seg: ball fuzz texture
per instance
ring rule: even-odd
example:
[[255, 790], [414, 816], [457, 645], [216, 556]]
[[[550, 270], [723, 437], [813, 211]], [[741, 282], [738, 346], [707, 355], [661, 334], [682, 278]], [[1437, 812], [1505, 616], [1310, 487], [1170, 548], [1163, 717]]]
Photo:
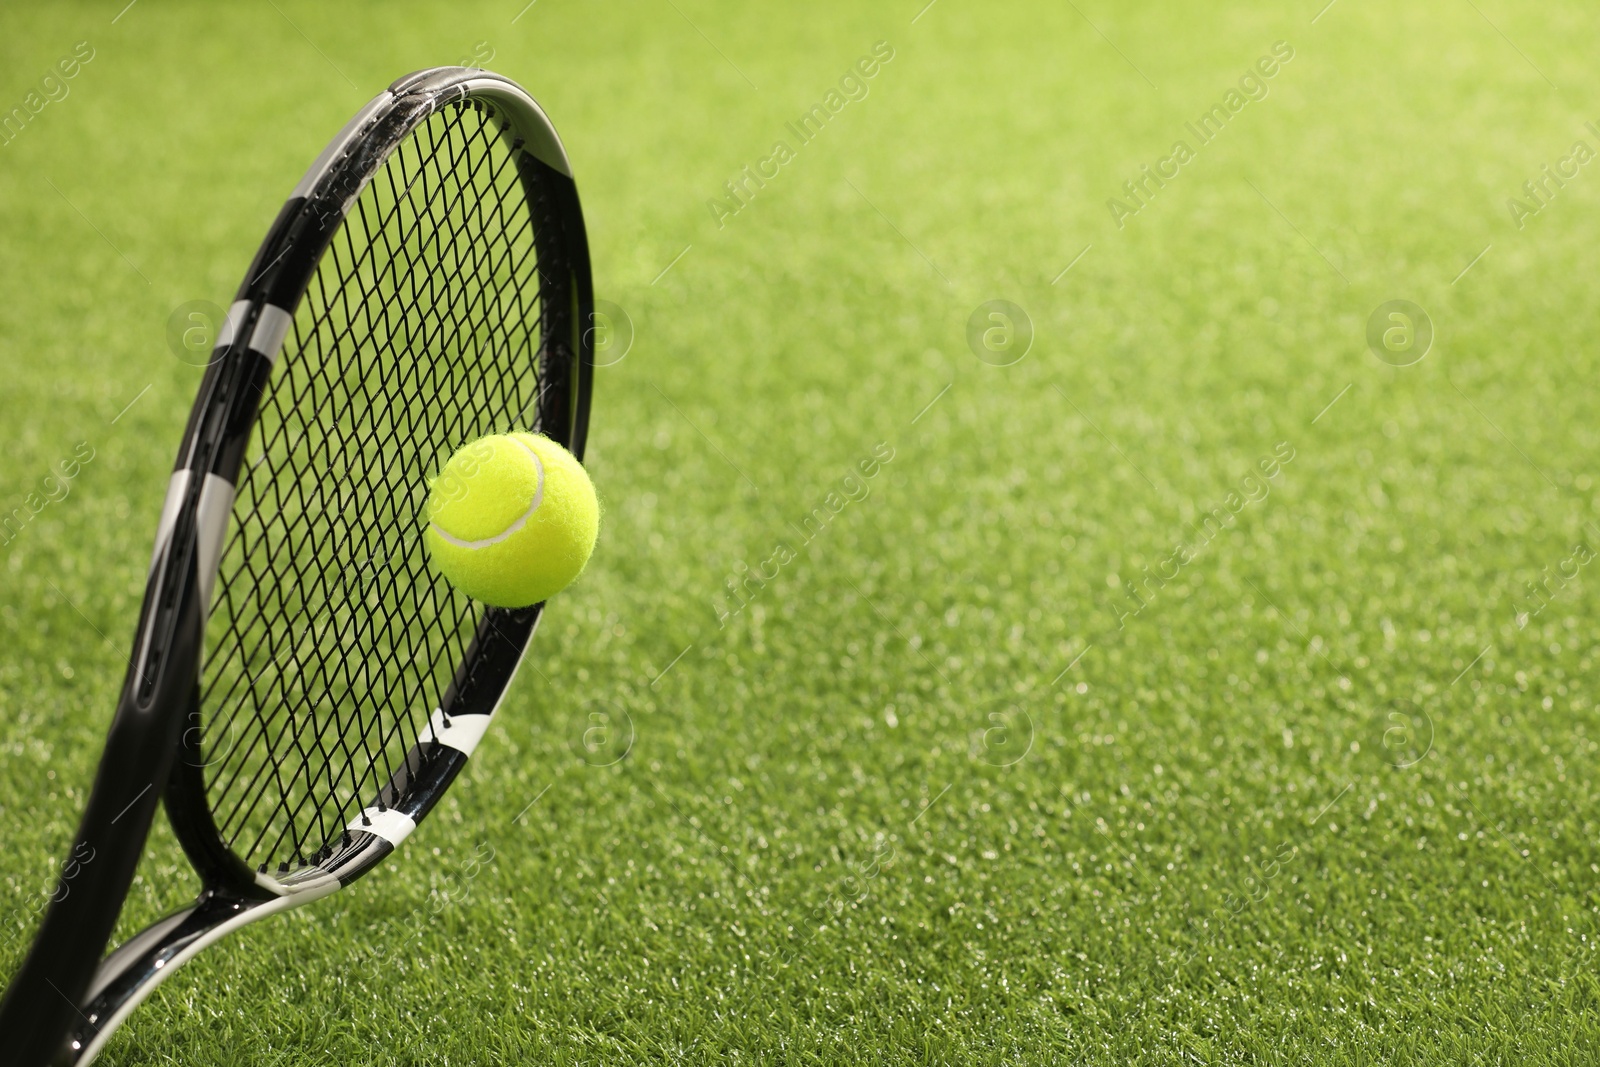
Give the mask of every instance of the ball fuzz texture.
[[466, 595], [495, 607], [520, 608], [544, 601], [570, 584], [584, 569], [597, 539], [600, 509], [593, 485], [581, 463], [563, 447], [546, 437], [525, 432], [482, 437], [456, 451], [430, 486], [424, 541], [434, 567]]

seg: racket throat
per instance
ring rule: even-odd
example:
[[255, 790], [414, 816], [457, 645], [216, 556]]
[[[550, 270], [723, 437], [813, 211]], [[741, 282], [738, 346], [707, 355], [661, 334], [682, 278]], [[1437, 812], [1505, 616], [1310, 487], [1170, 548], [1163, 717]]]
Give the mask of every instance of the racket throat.
[[247, 924], [326, 895], [339, 887], [333, 882], [268, 900], [248, 899], [213, 890], [205, 891], [193, 905], [168, 915], [124, 943], [104, 960], [93, 978], [81, 1012], [69, 1035], [60, 1063], [69, 1067], [87, 1067], [128, 1015], [183, 963], [225, 935]]

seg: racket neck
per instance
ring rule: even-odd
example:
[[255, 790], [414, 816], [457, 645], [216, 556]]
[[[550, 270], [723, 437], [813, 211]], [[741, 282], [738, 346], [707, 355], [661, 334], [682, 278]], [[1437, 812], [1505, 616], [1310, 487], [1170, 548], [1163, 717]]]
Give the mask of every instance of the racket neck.
[[[83, 1020], [81, 1008], [114, 928], [140, 858], [175, 755], [183, 713], [192, 698], [201, 631], [198, 610], [180, 611], [169, 658], [161, 665], [154, 686], [142, 700], [137, 669], [130, 671], [74, 842], [63, 865], [60, 880], [30, 952], [0, 1002], [0, 1047], [6, 1048], [9, 1067], [41, 1067], [59, 1061], [67, 1031]], [[193, 583], [188, 583], [187, 598], [194, 598]]]

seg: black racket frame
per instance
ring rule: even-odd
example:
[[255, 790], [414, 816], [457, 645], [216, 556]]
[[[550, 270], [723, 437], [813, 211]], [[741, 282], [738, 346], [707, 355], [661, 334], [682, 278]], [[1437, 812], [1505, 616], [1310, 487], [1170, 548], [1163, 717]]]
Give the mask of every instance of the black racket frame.
[[[253, 870], [221, 839], [208, 802], [200, 746], [199, 674], [209, 598], [240, 468], [278, 352], [258, 349], [279, 344], [347, 211], [396, 148], [434, 114], [455, 103], [486, 108], [499, 120], [529, 200], [544, 198], [542, 215], [557, 222], [535, 232], [540, 294], [540, 430], [582, 459], [587, 436], [593, 369], [593, 296], [583, 216], [565, 152], [547, 116], [517, 83], [483, 70], [442, 66], [400, 78], [358, 113], [322, 154], [280, 211], [238, 291], [183, 435], [121, 697], [71, 855], [93, 859], [68, 867], [28, 956], [0, 1003], [0, 1063], [26, 1067], [87, 1064], [122, 1019], [176, 966], [231, 929], [337, 890], [372, 869], [396, 847], [383, 834], [354, 828], [309, 866], [281, 875]], [[144, 848], [159, 798], [204, 887], [195, 903], [148, 927], [101, 961]], [[516, 610], [484, 609], [471, 644], [440, 704], [446, 720], [493, 713], [521, 660], [544, 605]], [[434, 739], [413, 746], [375, 803], [420, 824], [466, 763], [468, 754]]]

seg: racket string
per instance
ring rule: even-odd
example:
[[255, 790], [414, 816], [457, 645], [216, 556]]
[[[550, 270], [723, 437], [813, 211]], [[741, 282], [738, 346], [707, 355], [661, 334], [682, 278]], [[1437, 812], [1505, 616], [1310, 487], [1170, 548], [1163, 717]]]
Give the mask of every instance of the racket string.
[[233, 529], [217, 584], [202, 699], [209, 792], [222, 838], [250, 863], [291, 869], [326, 854], [379, 793], [406, 761], [475, 633], [481, 610], [434, 575], [422, 551], [420, 517], [428, 480], [454, 448], [483, 433], [535, 428], [544, 312], [538, 289], [540, 200], [530, 196], [492, 110], [455, 106], [440, 111], [398, 147], [353, 205], [308, 288], [266, 397], [236, 497]]

